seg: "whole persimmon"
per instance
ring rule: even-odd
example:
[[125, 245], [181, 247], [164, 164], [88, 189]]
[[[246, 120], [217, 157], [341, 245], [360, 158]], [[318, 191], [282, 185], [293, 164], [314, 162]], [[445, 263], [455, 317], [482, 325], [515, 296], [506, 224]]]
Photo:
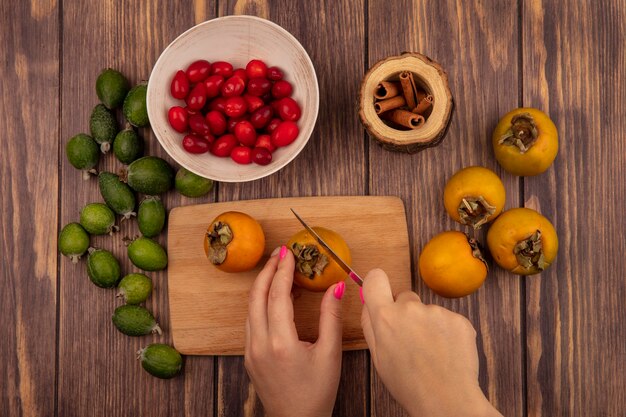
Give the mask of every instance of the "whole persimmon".
[[[311, 291], [318, 292], [324, 291], [333, 284], [345, 280], [347, 274], [331, 257], [328, 253], [307, 230], [303, 229], [291, 237], [286, 246], [293, 252], [296, 264], [294, 275], [294, 283], [299, 286]], [[349, 248], [345, 241], [337, 232], [321, 227], [311, 228], [319, 235], [340, 258], [349, 265], [352, 260]]]
[[205, 253], [210, 262], [222, 271], [231, 273], [248, 271], [254, 268], [262, 257], [265, 246], [265, 236], [261, 226], [254, 218], [242, 212], [230, 211], [221, 214], [214, 219], [209, 226], [205, 235], [204, 244]]
[[492, 143], [497, 161], [506, 171], [519, 176], [532, 176], [540, 174], [548, 169], [552, 164], [558, 152], [558, 133], [555, 125], [546, 113], [534, 108], [519, 108], [511, 111], [501, 118], [492, 135]]
[[444, 189], [444, 207], [452, 219], [462, 224], [471, 226], [476, 229], [493, 220], [502, 212], [505, 204], [506, 194], [504, 186], [499, 177], [492, 171], [486, 168], [478, 166], [471, 166], [457, 171], [447, 182]]
[[476, 241], [461, 232], [455, 231], [446, 231], [434, 236], [424, 247], [419, 257], [419, 269], [420, 275], [426, 285], [439, 295], [450, 298], [463, 297], [476, 291], [483, 283], [487, 276], [488, 268]]
[[555, 229], [549, 220], [534, 210], [527, 208], [516, 208], [507, 211], [498, 217], [489, 230], [487, 236], [487, 243], [491, 254], [498, 265], [507, 270], [519, 275], [530, 275], [538, 273], [547, 268], [554, 260], [558, 251], [558, 237]]

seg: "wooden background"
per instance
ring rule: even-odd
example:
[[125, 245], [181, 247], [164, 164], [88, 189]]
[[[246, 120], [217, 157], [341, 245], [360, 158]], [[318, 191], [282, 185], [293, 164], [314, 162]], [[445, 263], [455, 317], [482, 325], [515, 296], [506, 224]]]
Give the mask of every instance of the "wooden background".
[[[269, 178], [242, 185], [220, 184], [209, 199], [191, 200], [170, 192], [165, 200], [168, 208], [190, 203], [270, 197], [324, 195], [397, 195], [403, 199], [408, 215], [415, 288], [426, 302], [438, 303], [468, 316], [478, 331], [481, 387], [505, 416], [623, 416], [626, 411], [626, 266], [625, 219], [626, 133], [623, 108], [626, 103], [626, 2], [622, 0], [481, 1], [373, 0], [292, 1], [287, 0], [107, 1], [0, 1], [0, 48], [4, 55], [0, 85], [0, 124], [3, 133], [0, 174], [2, 272], [0, 276], [0, 416], [260, 416], [264, 413], [244, 370], [242, 357], [186, 357], [184, 376], [168, 381], [151, 378], [135, 360], [135, 350], [155, 340], [169, 340], [166, 273], [153, 274], [156, 289], [148, 304], [165, 328], [165, 337], [128, 338], [118, 333], [108, 320], [116, 304], [114, 292], [96, 288], [86, 277], [84, 265], [74, 266], [56, 253], [59, 227], [77, 219], [81, 206], [100, 199], [95, 181], [84, 182], [63, 156], [66, 139], [88, 128], [88, 117], [97, 100], [93, 86], [100, 70], [108, 65], [119, 69], [134, 82], [147, 78], [161, 50], [185, 29], [210, 18], [231, 14], [252, 14], [271, 19], [295, 35], [309, 53], [318, 72], [321, 96], [318, 124], [309, 145], [291, 165]], [[518, 278], [495, 268], [481, 291], [458, 301], [438, 298], [420, 282], [415, 264], [421, 247], [437, 232], [458, 227], [445, 215], [441, 199], [443, 184], [454, 171], [469, 164], [487, 165], [502, 176], [508, 193], [507, 207], [535, 207], [554, 222], [562, 242], [556, 264], [541, 276]], [[359, 80], [378, 59], [404, 51], [419, 51], [435, 59], [447, 70], [456, 104], [450, 130], [440, 146], [415, 155], [394, 154], [380, 148], [365, 135], [355, 112]], [[547, 110], [559, 129], [561, 145], [554, 167], [537, 178], [517, 178], [504, 172], [496, 165], [488, 140], [500, 115], [522, 104]], [[404, 416], [374, 373], [367, 351], [346, 352], [335, 416]], [[124, 271], [131, 270], [119, 238], [91, 240], [121, 256]], [[165, 156], [149, 130], [143, 130], [150, 154]], [[119, 166], [110, 156], [98, 168], [112, 170]], [[120, 236], [135, 234], [135, 224], [126, 223]], [[304, 181], [301, 172], [316, 173]]]

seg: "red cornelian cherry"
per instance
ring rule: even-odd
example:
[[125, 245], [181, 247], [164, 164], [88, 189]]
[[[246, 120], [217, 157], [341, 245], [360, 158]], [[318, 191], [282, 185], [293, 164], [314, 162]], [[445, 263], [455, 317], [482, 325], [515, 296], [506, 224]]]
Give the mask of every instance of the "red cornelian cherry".
[[263, 147], [255, 147], [252, 151], [252, 161], [259, 165], [268, 165], [272, 160], [272, 153], [267, 148]]
[[210, 128], [211, 134], [218, 136], [222, 135], [226, 130], [227, 123], [224, 114], [216, 110], [212, 110], [206, 114], [205, 119]]
[[255, 148], [259, 148], [260, 147], [268, 149], [271, 153], [272, 152], [277, 148], [271, 143], [270, 135], [264, 134], [258, 136], [256, 141], [255, 144]]
[[227, 128], [228, 132], [233, 133], [234, 133], [234, 129], [237, 124], [242, 121], [247, 120], [246, 116], [245, 115], [240, 117], [230, 118], [227, 121]]
[[233, 73], [233, 77], [234, 76], [241, 78], [244, 82], [247, 82], [248, 78], [247, 74], [245, 69], [239, 68], [240, 69], [236, 69]]
[[277, 99], [290, 96], [293, 92], [293, 88], [291, 84], [287, 81], [283, 80], [280, 80], [275, 82], [271, 89], [272, 96]]
[[251, 147], [255, 144], [257, 135], [256, 131], [253, 125], [247, 120], [244, 120], [237, 123], [234, 128], [234, 134], [235, 136], [241, 144], [246, 146]]
[[221, 157], [226, 157], [230, 156], [231, 152], [237, 145], [237, 140], [234, 135], [230, 134], [226, 134], [216, 139], [216, 141], [211, 145], [210, 152], [216, 156]]
[[248, 146], [239, 145], [232, 149], [230, 156], [232, 160], [239, 164], [250, 164], [252, 161], [252, 151]]
[[276, 129], [272, 132], [270, 137], [273, 145], [279, 147], [286, 146], [290, 144], [295, 140], [299, 133], [299, 129], [296, 123], [292, 121], [284, 121], [276, 127]]
[[281, 118], [286, 121], [298, 121], [301, 115], [301, 111], [299, 106], [296, 101], [289, 97], [284, 97], [277, 102], [275, 109]]
[[217, 97], [210, 101], [209, 106], [208, 104], [209, 111], [218, 111], [224, 114], [225, 110], [226, 99], [222, 97]]
[[186, 132], [188, 125], [188, 115], [187, 111], [183, 108], [179, 106], [174, 106], [169, 109], [168, 114], [168, 120], [171, 127], [175, 130], [180, 133]]
[[267, 133], [271, 134], [276, 128], [280, 123], [281, 125], [282, 121], [280, 118], [275, 118], [271, 120], [270, 120], [265, 129]]
[[231, 97], [226, 100], [225, 105], [225, 111], [226, 116], [230, 117], [235, 118], [242, 116], [246, 113], [247, 109], [247, 103], [244, 98], [239, 96], [234, 96], [236, 97]]
[[267, 66], [262, 60], [255, 59], [248, 62], [246, 66], [246, 73], [250, 79], [260, 77], [266, 77], [267, 71]]
[[267, 78], [271, 80], [272, 81], [277, 81], [282, 79], [283, 78], [283, 74], [281, 70], [277, 67], [273, 66], [275, 67], [272, 67], [268, 68], [267, 73]]
[[248, 94], [255, 96], [262, 96], [267, 93], [273, 88], [271, 83], [268, 79], [259, 77], [250, 79], [248, 83], [247, 90]]
[[261, 129], [265, 127], [270, 121], [273, 115], [273, 110], [271, 106], [265, 105], [252, 113], [250, 117], [250, 121], [253, 126], [257, 129]]
[[212, 64], [212, 69], [211, 74], [214, 75], [221, 75], [226, 78], [232, 76], [233, 72], [233, 67], [230, 63], [222, 61], [217, 61]]
[[261, 98], [247, 94], [243, 94], [245, 95], [243, 96], [247, 103], [247, 106], [248, 112], [252, 113], [261, 107], [265, 104]]
[[182, 143], [183, 147], [187, 152], [197, 154], [205, 153], [209, 151], [210, 145], [208, 141], [201, 137], [194, 134], [187, 134], [183, 139]]
[[207, 99], [206, 92], [206, 86], [202, 83], [197, 83], [193, 88], [187, 97], [186, 102], [188, 107], [194, 110], [199, 110], [203, 108], [205, 104]]
[[212, 98], [216, 97], [220, 94], [221, 90], [221, 86], [223, 85], [224, 81], [224, 77], [221, 75], [212, 75], [203, 80], [206, 88], [207, 97]]
[[172, 80], [170, 90], [172, 97], [179, 99], [185, 99], [189, 93], [190, 89], [189, 81], [184, 71], [180, 70], [175, 74]]
[[226, 79], [224, 83], [221, 87], [221, 95], [226, 98], [242, 95], [245, 89], [245, 81], [237, 76], [231, 76], [230, 78]]
[[191, 130], [199, 135], [204, 135], [210, 133], [210, 127], [206, 121], [204, 116], [201, 114], [195, 114], [190, 116], [189, 115], [188, 123]]
[[208, 77], [211, 69], [211, 65], [208, 61], [204, 60], [197, 60], [190, 64], [186, 71], [187, 77], [191, 83], [196, 83], [202, 81]]

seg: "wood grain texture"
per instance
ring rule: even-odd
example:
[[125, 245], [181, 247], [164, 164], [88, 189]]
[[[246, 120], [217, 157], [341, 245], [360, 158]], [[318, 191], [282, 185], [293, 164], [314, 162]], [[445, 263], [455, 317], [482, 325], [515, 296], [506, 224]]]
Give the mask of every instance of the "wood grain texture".
[[624, 301], [626, 297], [626, 264], [624, 260], [626, 225], [624, 218], [626, 161], [626, 138], [623, 109], [626, 98], [626, 61], [623, 45], [626, 34], [626, 1], [580, 3], [529, 1], [523, 4], [523, 105], [543, 109], [552, 117], [559, 131], [560, 149], [554, 164], [544, 175], [524, 179], [525, 206], [537, 209], [554, 223], [560, 239], [560, 248], [556, 263], [542, 275], [526, 278], [528, 353], [528, 415], [597, 416], [619, 416], [626, 410], [626, 371], [626, 327], [624, 323]]
[[[389, 152], [370, 142], [370, 189], [372, 194], [398, 195], [405, 201], [412, 240], [413, 274], [416, 290], [425, 302], [438, 304], [467, 316], [478, 332], [481, 386], [489, 399], [505, 416], [523, 416], [522, 340], [520, 334], [520, 284], [517, 278], [492, 267], [486, 282], [477, 293], [459, 300], [447, 300], [436, 295], [425, 286], [419, 277], [417, 265], [420, 250], [433, 235], [446, 230], [463, 228], [449, 219], [443, 206], [443, 187], [448, 178], [459, 169], [472, 165], [483, 165], [501, 175], [507, 192], [507, 208], [519, 206], [518, 179], [500, 170], [493, 156], [489, 139], [500, 115], [518, 106], [518, 16], [516, 8], [502, 2], [411, 1], [407, 0], [394, 2], [392, 9], [387, 1], [369, 0], [369, 66], [383, 58], [406, 51], [420, 52], [439, 63], [447, 72], [456, 108], [447, 135], [438, 146], [413, 155]], [[390, 397], [378, 377], [372, 373], [372, 416], [398, 416], [406, 414]], [[484, 242], [482, 231], [478, 236]]]
[[[170, 244], [168, 270], [169, 302], [172, 318], [171, 323], [175, 346], [181, 353], [201, 355], [243, 355], [245, 343], [245, 323], [248, 316], [248, 295], [254, 281], [273, 250], [286, 242], [303, 227], [291, 212], [292, 207], [312, 227], [318, 226], [332, 229], [344, 238], [350, 250], [352, 268], [357, 271], [368, 271], [377, 267], [386, 269], [392, 274], [391, 287], [395, 295], [410, 289], [409, 246], [404, 206], [396, 197], [341, 196], [269, 199], [204, 204], [178, 208], [172, 211], [169, 218], [168, 240]], [[214, 267], [205, 257], [204, 242], [207, 228], [216, 217], [227, 211], [240, 211], [251, 216], [259, 222], [265, 235], [265, 254], [254, 270], [235, 274], [223, 272]], [[360, 323], [362, 306], [359, 296], [359, 286], [345, 275], [346, 293], [342, 300], [343, 350], [361, 350], [367, 348]], [[295, 287], [293, 291], [294, 299], [294, 320], [300, 340], [315, 342], [318, 336], [319, 310], [324, 291], [316, 293]], [[384, 223], [379, 219], [390, 219]]]
[[[220, 184], [219, 201], [274, 197], [325, 195], [363, 195], [366, 191], [366, 176], [367, 162], [356, 107], [359, 80], [364, 72], [364, 0], [342, 0], [323, 3], [257, 0], [219, 1], [219, 15], [239, 13], [254, 14], [272, 20], [290, 32], [300, 41], [311, 57], [317, 73], [320, 92], [320, 109], [317, 125], [307, 146], [296, 159], [281, 171], [265, 179], [244, 184]], [[367, 414], [367, 396], [368, 369], [363, 366], [366, 351], [344, 353], [342, 378], [339, 389], [340, 393], [334, 412], [335, 416], [362, 416]], [[244, 408], [243, 399], [248, 398], [251, 389], [246, 377], [236, 379], [237, 384], [219, 386], [219, 401], [217, 413], [221, 416], [263, 416], [262, 406]], [[245, 374], [242, 360], [231, 358], [219, 358], [219, 381], [226, 380], [230, 375]], [[250, 400], [245, 404], [255, 404]]]
[[37, 4], [4, 2], [0, 3], [0, 47], [4, 53], [0, 81], [0, 124], [5, 138], [0, 156], [0, 210], [2, 217], [0, 224], [0, 248], [3, 264], [0, 270], [0, 357], [0, 416], [32, 417], [47, 416], [55, 406], [56, 346], [57, 239], [58, 203], [57, 187], [58, 183], [59, 123], [58, 101], [59, 87], [59, 25], [57, 4], [52, 1], [42, 1]]
[[[154, 280], [154, 291], [146, 305], [155, 315], [165, 332], [163, 336], [127, 337], [118, 332], [111, 323], [111, 314], [120, 301], [114, 298], [115, 291], [97, 288], [87, 279], [84, 262], [74, 266], [62, 259], [60, 273], [60, 315], [58, 416], [65, 416], [205, 416], [213, 413], [213, 357], [186, 358], [184, 374], [172, 380], [159, 380], [146, 373], [135, 358], [138, 349], [152, 342], [172, 343], [169, 325], [166, 272], [148, 273]], [[178, 6], [173, 3], [115, 1], [111, 2], [65, 2], [63, 9], [62, 102], [62, 145], [75, 133], [88, 131], [89, 112], [97, 102], [94, 83], [102, 68], [109, 66], [120, 70], [134, 83], [147, 79], [159, 54], [173, 39], [200, 19], [208, 18], [215, 9], [215, 2], [208, 2], [202, 7], [195, 5]], [[77, 171], [62, 157], [61, 200], [61, 223], [76, 221], [81, 207], [90, 202], [102, 201], [96, 180], [83, 181]], [[121, 223], [121, 232], [114, 237], [92, 237], [92, 245], [112, 250], [121, 262], [123, 274], [138, 270], [128, 261], [122, 237], [134, 237], [139, 233], [135, 221]], [[167, 209], [193, 202], [208, 202], [213, 198], [187, 199], [172, 191], [162, 197]], [[146, 142], [146, 154], [167, 157], [149, 129], [139, 129]], [[102, 158], [97, 169], [115, 172], [122, 165], [110, 154]], [[166, 244], [166, 234], [162, 233], [157, 240]]]

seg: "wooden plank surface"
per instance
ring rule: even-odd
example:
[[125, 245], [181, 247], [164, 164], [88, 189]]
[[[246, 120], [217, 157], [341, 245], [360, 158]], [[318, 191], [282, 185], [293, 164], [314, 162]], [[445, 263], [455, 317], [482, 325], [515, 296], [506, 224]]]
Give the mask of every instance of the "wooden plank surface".
[[[303, 227], [289, 209], [293, 208], [312, 227], [325, 227], [333, 230], [343, 237], [350, 250], [352, 268], [357, 271], [367, 271], [377, 267], [384, 268], [392, 273], [391, 287], [395, 295], [410, 289], [409, 246], [404, 205], [397, 197], [346, 196], [330, 197], [305, 197], [251, 200], [195, 205], [177, 208], [170, 213], [168, 232], [168, 291], [172, 330], [175, 346], [182, 354], [197, 355], [243, 355], [245, 344], [245, 324], [248, 313], [248, 295], [255, 279], [274, 249], [285, 243]], [[254, 269], [236, 274], [220, 271], [206, 259], [204, 243], [207, 228], [216, 217], [227, 211], [240, 211], [251, 216], [259, 222], [265, 237], [265, 249], [263, 257]], [[343, 350], [362, 350], [367, 348], [360, 322], [362, 306], [359, 295], [359, 286], [346, 276], [346, 293], [342, 300]], [[297, 287], [293, 290], [294, 320], [300, 340], [315, 342], [318, 336], [319, 310], [324, 292], [311, 292]], [[384, 223], [379, 219], [390, 219]]]
[[[236, 14], [252, 14], [272, 20], [293, 34], [302, 44], [309, 54], [316, 69], [320, 92], [320, 109], [317, 125], [306, 148], [290, 165], [268, 178], [244, 184], [219, 184], [219, 201], [227, 201], [254, 198], [323, 195], [361, 195], [366, 193], [365, 175], [367, 167], [361, 127], [358, 121], [355, 102], [358, 92], [358, 81], [364, 73], [364, 7], [363, 0], [341, 0], [323, 3], [261, 0], [249, 1], [219, 1], [219, 15]], [[263, 411], [250, 384], [241, 359], [220, 357], [218, 361], [218, 399], [217, 416], [263, 416]], [[367, 397], [368, 369], [364, 366], [366, 351], [344, 353], [342, 376], [339, 389], [340, 394], [334, 412], [335, 416], [361, 416], [367, 413]]]
[[624, 308], [626, 297], [626, 263], [623, 255], [626, 250], [624, 210], [626, 203], [626, 138], [623, 107], [626, 102], [626, 59], [624, 52], [626, 1], [607, 2], [525, 2], [523, 9], [523, 101], [525, 106], [537, 107], [549, 113], [559, 130], [560, 148], [554, 166], [543, 175], [524, 179], [525, 206], [537, 209], [553, 222], [560, 237], [560, 248], [556, 264], [540, 276], [527, 278], [528, 415], [576, 415], [613, 416], [624, 415], [626, 408], [626, 371], [626, 330]]
[[[413, 275], [416, 290], [424, 302], [442, 305], [468, 317], [478, 332], [481, 387], [492, 403], [506, 416], [523, 416], [522, 344], [520, 338], [520, 284], [519, 279], [491, 266], [486, 283], [478, 292], [459, 300], [450, 300], [437, 296], [424, 285], [418, 275], [417, 262], [421, 249], [432, 236], [445, 230], [462, 230], [461, 226], [449, 219], [443, 206], [443, 187], [448, 178], [459, 169], [471, 165], [483, 165], [493, 170], [501, 176], [507, 191], [507, 208], [518, 206], [518, 179], [500, 170], [493, 156], [489, 139], [499, 116], [518, 106], [518, 10], [505, 2], [405, 1], [395, 2], [391, 19], [388, 2], [381, 0], [369, 0], [369, 66], [383, 58], [406, 51], [420, 52], [440, 63], [447, 72], [456, 106], [447, 135], [439, 146], [411, 155], [386, 151], [370, 140], [370, 190], [372, 194], [398, 195], [404, 200], [409, 221], [409, 234], [412, 238]], [[388, 394], [378, 377], [373, 373], [371, 390], [372, 416], [394, 416], [407, 415]], [[479, 240], [485, 242], [483, 233], [479, 233]]]
[[[127, 337], [118, 332], [111, 323], [111, 314], [120, 301], [114, 298], [115, 291], [97, 288], [87, 279], [84, 262], [74, 267], [63, 259], [60, 271], [60, 311], [58, 416], [65, 416], [197, 416], [211, 414], [213, 407], [213, 357], [186, 359], [184, 375], [171, 380], [160, 380], [147, 374], [135, 359], [137, 350], [151, 342], [170, 342], [166, 272], [149, 273], [154, 282], [154, 292], [145, 305], [154, 313], [164, 330], [164, 336]], [[147, 79], [160, 52], [179, 34], [194, 24], [212, 16], [216, 4], [210, 2], [183, 7], [164, 2], [136, 2], [120, 0], [111, 2], [63, 2], [62, 92], [61, 139], [62, 145], [75, 133], [87, 131], [90, 111], [98, 101], [95, 91], [95, 81], [102, 68], [110, 66], [120, 70], [134, 83]], [[90, 202], [102, 201], [96, 180], [83, 181], [77, 171], [63, 157], [60, 162], [62, 166], [61, 187], [61, 223], [76, 221], [81, 207]], [[118, 235], [92, 238], [92, 245], [112, 250], [121, 262], [123, 274], [138, 270], [129, 263], [121, 237], [138, 235], [137, 225], [134, 221], [121, 223], [121, 231]], [[146, 142], [146, 153], [166, 157], [149, 129], [139, 129]], [[164, 196], [164, 204], [168, 209], [195, 201], [171, 192]], [[117, 171], [121, 165], [112, 154], [100, 159], [99, 170]], [[166, 234], [162, 233], [158, 240], [165, 244]], [[211, 199], [196, 199], [203, 203]]]
[[0, 124], [5, 139], [0, 154], [0, 250], [3, 264], [0, 270], [0, 359], [0, 416], [31, 417], [47, 416], [55, 405], [56, 352], [57, 266], [58, 175], [57, 156], [59, 152], [59, 117], [58, 102], [59, 80], [59, 30], [58, 9], [55, 2], [43, 1], [36, 4], [4, 2], [0, 3], [0, 47], [4, 55], [0, 80]]

